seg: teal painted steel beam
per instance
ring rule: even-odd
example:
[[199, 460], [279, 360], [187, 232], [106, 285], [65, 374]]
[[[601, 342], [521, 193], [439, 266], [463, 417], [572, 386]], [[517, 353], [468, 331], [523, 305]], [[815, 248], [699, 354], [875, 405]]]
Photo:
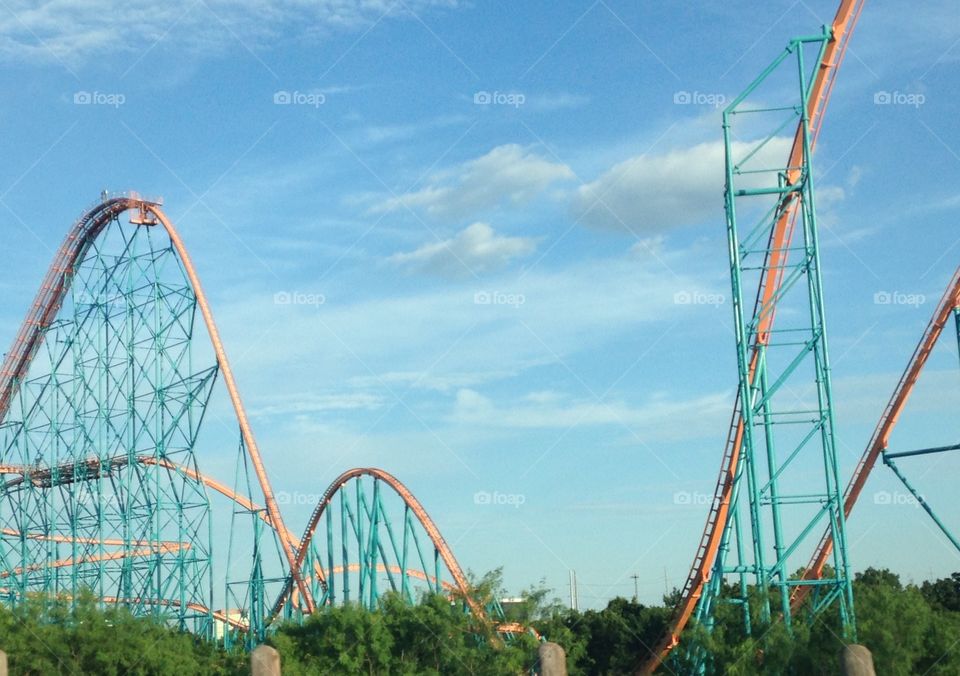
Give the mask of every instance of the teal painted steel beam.
[[[742, 422], [741, 456], [733, 482], [730, 507], [711, 576], [705, 584], [694, 617], [709, 630], [719, 602], [730, 602], [742, 606], [746, 632], [753, 631], [752, 616], [765, 625], [780, 616], [791, 627], [790, 589], [803, 583], [792, 580], [792, 572], [807, 562], [800, 557], [816, 545], [814, 529], [827, 519], [835, 542], [833, 573], [818, 582], [818, 613], [834, 607], [848, 638], [855, 638], [856, 626], [836, 449], [834, 412], [811, 152], [811, 123], [807, 115], [812, 84], [804, 45], [815, 45], [818, 50], [815, 66], [821, 63], [830, 34], [826, 29], [821, 35], [798, 37], [722, 112], [722, 125], [725, 154], [725, 210], [740, 401], [736, 415]], [[787, 128], [796, 128], [803, 151], [798, 166], [771, 166], [769, 151]], [[796, 79], [796, 92], [791, 101], [774, 100], [783, 91], [781, 74]], [[787, 217], [786, 236], [775, 241], [773, 233]], [[740, 585], [725, 589], [723, 583], [726, 575], [736, 575]], [[810, 467], [819, 467], [816, 486], [808, 486]], [[766, 332], [775, 310], [780, 316], [776, 331]], [[765, 289], [760, 282], [776, 274], [776, 287]], [[777, 589], [776, 594], [749, 595], [753, 589]], [[694, 661], [702, 665], [708, 657], [693, 649]], [[750, 224], [741, 232], [740, 219]], [[748, 124], [746, 133], [734, 130]], [[770, 340], [774, 333], [786, 339]]]
[[884, 454], [884, 458], [889, 460], [917, 456], [946, 452], [956, 450], [960, 450], [960, 444], [956, 444], [952, 445], [935, 447], [895, 453], [885, 452]]
[[944, 535], [945, 535], [957, 551], [960, 552], [960, 542], [947, 527], [936, 514], [933, 509], [920, 493], [911, 484], [893, 461], [884, 454], [883, 461], [891, 469], [917, 501], [920, 506], [924, 509]]

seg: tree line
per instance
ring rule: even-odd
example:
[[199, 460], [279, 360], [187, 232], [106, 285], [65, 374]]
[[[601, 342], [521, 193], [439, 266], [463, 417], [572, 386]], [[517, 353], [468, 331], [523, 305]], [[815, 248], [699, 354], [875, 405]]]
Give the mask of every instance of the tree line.
[[[476, 620], [459, 601], [429, 593], [413, 606], [394, 594], [385, 594], [374, 611], [355, 605], [331, 608], [300, 621], [280, 624], [267, 639], [281, 654], [284, 676], [323, 674], [475, 675], [528, 674], [536, 668], [537, 638], [531, 633], [501, 638], [488, 623]], [[100, 608], [91, 594], [69, 602], [31, 598], [13, 607], [0, 606], [0, 648], [7, 652], [12, 674], [171, 674], [247, 674], [247, 657], [240, 649], [228, 650], [150, 618], [137, 618], [121, 607]], [[854, 586], [859, 641], [872, 651], [878, 674], [960, 674], [960, 574], [918, 585], [904, 583], [893, 572], [871, 568], [855, 576]], [[510, 606], [507, 619], [524, 624], [566, 649], [570, 676], [631, 674], [666, 630], [677, 592], [665, 597], [663, 605], [648, 606], [623, 598], [614, 598], [601, 610], [574, 611], [563, 606], [542, 584], [524, 591], [521, 603]], [[713, 632], [694, 626], [687, 631], [664, 673], [688, 673], [691, 655], [708, 655], [707, 673], [738, 675], [765, 674], [839, 674], [839, 653], [844, 643], [837, 619], [827, 612], [812, 623], [796, 621], [791, 632], [776, 621], [765, 627], [755, 624], [752, 636], [744, 634], [741, 608], [720, 603]], [[474, 595], [487, 603], [503, 595], [499, 570], [474, 581]]]

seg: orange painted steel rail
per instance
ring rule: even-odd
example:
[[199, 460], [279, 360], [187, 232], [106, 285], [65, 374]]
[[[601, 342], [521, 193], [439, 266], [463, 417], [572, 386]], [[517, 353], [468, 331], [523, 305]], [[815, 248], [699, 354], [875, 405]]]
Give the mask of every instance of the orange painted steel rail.
[[[474, 600], [470, 592], [470, 585], [452, 552], [430, 516], [415, 496], [396, 478], [383, 470], [375, 468], [354, 468], [343, 473], [332, 482], [325, 492], [311, 516], [297, 549], [296, 566], [301, 567], [320, 520], [336, 493], [350, 480], [363, 476], [369, 476], [384, 482], [394, 490], [411, 510], [423, 527], [454, 579], [457, 588], [476, 617], [485, 620], [486, 614], [482, 606]], [[291, 592], [289, 583], [283, 591], [274, 606], [273, 614], [278, 615]]]
[[[120, 605], [139, 604], [169, 607], [184, 607], [208, 615], [221, 622], [243, 631], [247, 630], [249, 625], [241, 620], [223, 611], [215, 610], [211, 611], [208, 607], [201, 604], [192, 602], [182, 603], [177, 600], [141, 598], [128, 598], [112, 596], [106, 596], [98, 599], [100, 602]], [[7, 594], [19, 594], [18, 590], [0, 586], [0, 593]], [[59, 597], [69, 601], [74, 598], [69, 595], [63, 595]]]
[[[732, 493], [740, 460], [743, 437], [742, 403], [738, 393], [712, 504], [696, 554], [667, 634], [656, 647], [639, 671], [645, 674], [653, 673], [679, 641], [679, 637], [695, 610], [714, 564], [730, 510]], [[777, 222], [771, 231], [763, 267], [764, 275], [758, 290], [753, 315], [758, 320], [756, 338], [758, 345], [767, 344], [775, 319], [776, 307], [799, 204], [797, 193], [789, 192], [784, 196]], [[811, 86], [807, 112], [811, 132], [810, 147], [812, 152], [822, 126], [823, 116], [851, 35], [866, 0], [842, 0], [831, 26], [831, 35]], [[797, 126], [787, 165], [787, 184], [794, 184], [800, 177], [800, 167], [804, 158], [803, 127]], [[755, 377], [759, 353], [754, 345], [749, 366], [750, 380]]]
[[140, 457], [136, 459], [142, 464], [155, 465], [180, 472], [186, 476], [218, 492], [238, 504], [245, 510], [257, 514], [262, 521], [276, 530], [279, 538], [287, 543], [292, 547], [296, 542], [295, 537], [291, 531], [287, 529], [282, 522], [278, 528], [261, 506], [216, 480], [206, 475], [200, 473], [188, 467], [166, 460], [157, 459], [152, 457]]
[[[23, 537], [27, 539], [49, 542], [86, 544], [110, 546], [144, 546], [182, 548], [189, 548], [188, 544], [175, 541], [155, 541], [139, 540], [127, 541], [117, 538], [100, 539], [98, 538], [74, 537], [67, 535], [61, 535], [37, 533], [26, 533]], [[0, 530], [0, 535], [17, 538], [21, 538], [21, 532], [14, 529], [4, 528]]]
[[[412, 569], [408, 568], [405, 572], [405, 576], [432, 583], [436, 585], [437, 581], [436, 577], [430, 575], [418, 569]], [[397, 575], [404, 573], [398, 565], [385, 565], [379, 562], [376, 566], [377, 572], [396, 574]], [[458, 587], [444, 580], [440, 580], [440, 586], [448, 592], [456, 591]], [[354, 573], [358, 572], [362, 569], [359, 563], [351, 563], [346, 566], [346, 571]], [[340, 565], [333, 568], [331, 572], [335, 574], [339, 574], [344, 572], [344, 566]], [[314, 572], [319, 576], [323, 574], [319, 563], [314, 563]]]
[[[955, 308], [960, 307], [960, 266], [953, 276], [895, 389], [880, 419], [845, 491], [844, 507], [845, 515], [849, 516], [877, 460], [888, 446], [890, 436], [938, 339]], [[833, 548], [833, 540], [828, 529], [822, 537], [804, 574], [805, 579], [818, 579]], [[809, 593], [809, 587], [797, 587], [790, 602], [793, 608], [799, 608]]]
[[286, 529], [249, 422], [211, 310], [190, 257], [178, 233], [158, 204], [132, 195], [106, 199], [87, 212], [74, 224], [57, 253], [11, 348], [0, 369], [0, 423], [4, 419], [34, 356], [42, 343], [46, 329], [51, 326], [70, 286], [75, 271], [93, 241], [112, 220], [129, 210], [138, 211], [137, 223], [149, 226], [159, 222], [165, 230], [183, 266], [195, 295], [236, 415], [243, 440], [258, 479], [271, 525], [281, 535], [279, 539], [293, 579], [301, 595], [307, 612], [312, 612], [315, 606], [311, 591], [302, 579], [291, 540], [285, 536]]
[[[541, 635], [535, 629], [516, 622], [503, 622], [494, 626], [497, 632], [503, 634], [517, 634], [530, 633], [540, 641]], [[405, 572], [406, 576], [436, 584], [438, 580], [433, 576], [418, 569], [407, 568]], [[376, 566], [377, 572], [389, 572], [398, 576], [403, 572], [399, 566], [393, 565], [386, 566], [379, 562]], [[458, 587], [442, 579], [439, 584], [445, 591], [450, 592], [460, 591]], [[359, 572], [361, 568], [360, 563], [351, 563], [346, 567], [349, 572]], [[332, 569], [331, 574], [341, 574], [344, 570], [344, 566], [336, 566]], [[322, 573], [319, 564], [315, 563], [315, 572]]]
[[[485, 611], [469, 594], [470, 586], [451, 550], [423, 506], [399, 480], [384, 471], [371, 468], [358, 468], [342, 473], [328, 489], [299, 543], [283, 521], [208, 302], [188, 252], [178, 232], [157, 203], [131, 193], [107, 198], [86, 212], [73, 226], [58, 250], [11, 348], [0, 367], [0, 423], [6, 418], [30, 367], [70, 288], [74, 275], [93, 242], [108, 225], [127, 211], [136, 211], [130, 221], [138, 225], [163, 227], [184, 269], [202, 315], [237, 418], [244, 444], [253, 464], [264, 498], [265, 508], [223, 484], [192, 469], [164, 459], [147, 456], [136, 457], [135, 462], [176, 471], [220, 493], [247, 510], [255, 513], [277, 533], [289, 567], [290, 578], [278, 602], [278, 608], [292, 594], [305, 613], [316, 610], [315, 602], [301, 570], [309, 544], [326, 505], [344, 483], [359, 476], [368, 475], [386, 483], [401, 497], [420, 522], [456, 583], [441, 583], [449, 591], [459, 591], [475, 615], [485, 619]], [[0, 475], [19, 475], [5, 483], [7, 490], [28, 481], [43, 487], [62, 477], [65, 482], [102, 478], [102, 474], [130, 463], [128, 457], [116, 457], [103, 465], [99, 460], [65, 464], [55, 473], [54, 468], [16, 465], [0, 465]], [[30, 533], [23, 537], [47, 541], [139, 547], [134, 550], [97, 555], [109, 559], [146, 555], [158, 551], [173, 551], [190, 547], [188, 543], [135, 541], [74, 537], [66, 535]], [[107, 596], [102, 601], [108, 603], [143, 603], [178, 607], [180, 602], [160, 599], [128, 599]], [[39, 565], [59, 567], [92, 562], [101, 558], [67, 559]], [[212, 611], [214, 617], [235, 627], [247, 629], [248, 625], [219, 611]], [[437, 582], [424, 572], [408, 570], [409, 576]], [[1, 529], [0, 536], [21, 537], [19, 530]], [[190, 602], [186, 607], [206, 613], [211, 612], [204, 606]], [[315, 573], [323, 583], [323, 570], [319, 569]], [[507, 631], [526, 629], [505, 625]], [[77, 466], [86, 470], [77, 476]]]
[[[142, 465], [152, 465], [179, 472], [185, 476], [214, 490], [236, 503], [245, 510], [256, 514], [265, 523], [273, 529], [273, 523], [262, 507], [245, 496], [238, 493], [215, 479], [183, 465], [151, 456], [139, 456], [136, 460]], [[18, 465], [0, 465], [0, 474], [19, 474], [21, 478], [6, 482], [5, 486], [8, 490], [17, 486], [39, 472], [48, 471], [48, 468], [38, 468], [34, 466]], [[131, 462], [127, 456], [123, 455], [111, 459], [106, 463], [112, 468], [121, 467]], [[80, 538], [75, 539], [63, 534], [63, 536], [42, 536], [48, 539], [55, 537], [61, 538], [55, 542], [81, 542]], [[284, 527], [283, 533], [277, 533], [291, 542], [296, 542], [293, 532]], [[100, 460], [91, 460], [84, 463], [69, 463], [65, 466], [71, 467], [81, 464], [100, 466]], [[19, 532], [3, 529], [0, 534], [19, 537]], [[124, 544], [124, 540], [103, 540], [104, 544]], [[101, 540], [83, 538], [99, 544]], [[27, 538], [35, 536], [27, 534]], [[95, 475], [90, 478], [100, 478]]]
[[150, 605], [179, 608], [184, 607], [197, 612], [210, 615], [216, 620], [243, 631], [248, 629], [249, 625], [241, 619], [236, 618], [223, 611], [215, 610], [211, 611], [208, 607], [198, 603], [190, 602], [182, 603], [177, 600], [168, 599], [134, 598], [113, 597], [107, 596], [99, 600], [106, 603], [126, 605], [137, 604]]
[[[382, 480], [393, 488], [419, 520], [453, 576], [456, 584], [441, 581], [441, 586], [448, 592], [459, 591], [467, 601], [474, 613], [479, 613], [478, 617], [485, 618], [485, 613], [468, 594], [469, 584], [453, 554], [429, 515], [416, 498], [400, 481], [385, 471], [373, 468], [357, 468], [343, 473], [328, 488], [313, 514], [305, 532], [298, 545], [291, 531], [285, 529], [280, 535], [296, 547], [298, 564], [302, 568], [307, 549], [327, 505], [344, 484], [354, 478], [366, 475]], [[149, 456], [135, 458], [141, 464], [158, 466], [178, 472], [222, 494], [248, 511], [258, 514], [266, 524], [273, 526], [261, 506], [216, 480], [183, 465]], [[144, 556], [157, 551], [174, 551], [191, 547], [188, 543], [135, 541], [128, 544], [139, 547], [150, 547], [127, 552], [113, 552], [77, 560], [69, 559], [27, 567], [31, 570], [45, 567], [61, 567], [103, 560], [112, 560], [129, 557]], [[64, 535], [28, 534], [26, 538], [63, 542], [80, 542], [86, 544], [100, 544], [101, 540], [93, 538], [74, 538]], [[18, 465], [0, 465], [0, 474], [13, 474], [27, 476], [38, 471], [38, 467]], [[497, 630], [503, 633], [527, 632], [533, 629], [507, 623], [497, 626]], [[406, 574], [413, 578], [436, 583], [435, 577], [417, 569], [407, 569]], [[398, 574], [402, 572], [399, 566], [377, 564], [378, 571]], [[108, 462], [112, 468], [126, 465], [130, 460], [125, 456], [119, 456]], [[129, 543], [119, 539], [106, 539], [101, 543], [108, 546], [123, 546]], [[2, 528], [0, 535], [19, 537], [20, 532]], [[325, 575], [319, 564], [315, 564], [314, 574], [322, 581]], [[289, 585], [284, 591], [277, 607], [282, 605], [290, 591]], [[359, 564], [349, 564], [347, 569], [352, 572], [359, 571]], [[334, 567], [334, 573], [343, 572], [343, 566]], [[0, 574], [0, 578], [10, 576], [10, 571]]]
[[159, 553], [163, 554], [176, 552], [182, 550], [190, 549], [191, 545], [187, 543], [158, 543], [150, 547], [127, 551], [119, 551], [81, 557], [76, 559], [72, 557], [51, 562], [38, 563], [7, 570], [0, 571], [0, 579], [28, 572], [44, 569], [60, 568], [99, 562], [117, 560], [125, 558], [135, 558], [144, 557]]

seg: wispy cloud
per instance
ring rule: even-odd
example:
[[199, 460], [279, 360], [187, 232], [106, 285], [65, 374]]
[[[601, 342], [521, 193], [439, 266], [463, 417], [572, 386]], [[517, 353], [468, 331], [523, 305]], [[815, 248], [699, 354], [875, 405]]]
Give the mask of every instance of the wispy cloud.
[[110, 53], [143, 51], [160, 40], [176, 45], [179, 50], [191, 52], [217, 52], [240, 39], [248, 49], [266, 45], [280, 34], [294, 38], [324, 30], [353, 30], [384, 17], [403, 17], [436, 6], [455, 6], [455, 0], [409, 0], [397, 3], [386, 0], [319, 0], [307, 3], [294, 0], [231, 2], [224, 0], [169, 0], [163, 3], [143, 0], [60, 0], [37, 3], [30, 0], [8, 0], [0, 17], [0, 59], [43, 64], [59, 61], [73, 64]]
[[[523, 370], [601, 345], [645, 325], [664, 322], [690, 309], [673, 301], [677, 289], [711, 288], [708, 279], [667, 278], [656, 268], [639, 264], [634, 257], [588, 260], [556, 270], [540, 265], [520, 280], [508, 270], [491, 276], [482, 283], [454, 282], [414, 292], [395, 290], [378, 297], [342, 297], [336, 287], [311, 289], [327, 295], [323, 306], [275, 305], [272, 294], [255, 295], [238, 290], [233, 302], [224, 302], [216, 312], [231, 353], [249, 354], [236, 370], [248, 371], [249, 388], [273, 386], [280, 378], [291, 391], [310, 391], [320, 378], [342, 383], [372, 377], [379, 386], [428, 388], [440, 391], [473, 387], [521, 374]], [[265, 337], [249, 330], [251, 315], [258, 316], [270, 330]], [[495, 303], [501, 295], [518, 303]], [[270, 350], [257, 349], [268, 341]]]
[[605, 425], [626, 426], [641, 433], [645, 439], [671, 440], [697, 438], [721, 427], [724, 416], [729, 415], [730, 392], [704, 395], [683, 400], [654, 397], [638, 406], [619, 400], [572, 399], [556, 392], [536, 392], [521, 399], [498, 402], [473, 389], [463, 388], [457, 392], [452, 417], [458, 423], [521, 429], [550, 428], [566, 429], [573, 424], [584, 427]]
[[389, 198], [373, 208], [374, 212], [392, 211], [405, 207], [419, 210], [434, 218], [461, 218], [498, 205], [505, 202], [514, 205], [528, 202], [556, 181], [572, 179], [574, 175], [569, 166], [537, 155], [533, 150], [514, 144], [497, 146], [483, 156], [463, 163], [458, 166], [434, 175], [427, 186], [419, 190]]
[[394, 254], [387, 259], [393, 263], [409, 268], [446, 276], [463, 276], [471, 272], [476, 273], [504, 266], [512, 260], [532, 253], [536, 248], [536, 239], [528, 237], [510, 237], [497, 234], [491, 226], [482, 222], [476, 222], [449, 239], [424, 245], [413, 251]]
[[364, 392], [353, 392], [321, 394], [307, 391], [272, 398], [266, 403], [250, 411], [252, 415], [267, 416], [282, 416], [333, 411], [368, 410], [374, 410], [380, 408], [383, 404], [383, 397], [374, 393]]
[[[593, 227], [612, 229], [627, 229], [639, 234], [654, 234], [676, 226], [699, 223], [713, 216], [722, 217], [722, 203], [720, 199], [723, 190], [724, 146], [722, 142], [708, 142], [655, 155], [639, 155], [616, 164], [592, 182], [580, 187], [575, 194], [572, 208], [573, 214], [580, 222]], [[766, 144], [754, 160], [758, 166], [779, 166], [788, 151], [790, 139], [778, 136]], [[746, 154], [755, 144], [734, 141], [731, 148], [737, 157]]]
[[372, 124], [362, 129], [362, 140], [371, 143], [381, 143], [407, 140], [430, 130], [448, 126], [462, 124], [470, 120], [465, 115], [447, 115], [423, 119], [413, 122], [389, 124]]

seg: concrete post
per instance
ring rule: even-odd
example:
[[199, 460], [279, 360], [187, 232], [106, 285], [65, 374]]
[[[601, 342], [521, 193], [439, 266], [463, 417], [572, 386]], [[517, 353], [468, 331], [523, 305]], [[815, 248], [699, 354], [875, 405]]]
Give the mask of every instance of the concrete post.
[[254, 649], [250, 655], [251, 676], [281, 676], [280, 655], [275, 649], [265, 644], [261, 644]]
[[841, 672], [843, 676], [876, 676], [871, 652], [864, 645], [851, 644], [844, 647], [841, 653]]
[[6, 653], [0, 649], [0, 676], [8, 676], [8, 661]]
[[540, 676], [567, 676], [567, 671], [565, 651], [559, 644], [548, 642], [544, 642], [539, 644], [538, 653], [539, 672]]

